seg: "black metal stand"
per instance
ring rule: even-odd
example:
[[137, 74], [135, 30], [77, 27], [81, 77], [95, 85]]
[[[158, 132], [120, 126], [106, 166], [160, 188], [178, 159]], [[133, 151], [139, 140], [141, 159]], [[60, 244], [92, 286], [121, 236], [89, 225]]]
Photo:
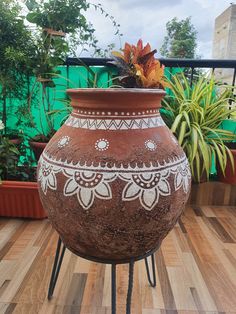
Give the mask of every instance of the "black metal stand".
[[[155, 261], [154, 252], [157, 250], [152, 250], [154, 251], [149, 252], [143, 256], [131, 260], [119, 261], [101, 260], [97, 258], [93, 257], [89, 257], [81, 256], [82, 257], [89, 260], [101, 263], [111, 264], [111, 303], [112, 309], [111, 313], [116, 314], [116, 268], [117, 264], [129, 263], [129, 277], [127, 297], [126, 306], [126, 314], [131, 314], [131, 301], [132, 295], [133, 283], [134, 263], [139, 260], [145, 259], [145, 263], [147, 275], [148, 280], [151, 287], [156, 287], [156, 278]], [[63, 259], [66, 247], [62, 242], [61, 238], [59, 236], [53, 267], [49, 286], [48, 295], [48, 301], [52, 298], [55, 287], [58, 277]], [[152, 278], [151, 280], [148, 259], [149, 256], [151, 256]]]
[[155, 263], [155, 259], [154, 254], [151, 254], [151, 261], [152, 267], [153, 277], [153, 281], [152, 282], [149, 269], [148, 260], [146, 256], [145, 258], [145, 263], [147, 275], [149, 283], [151, 287], [156, 287], [156, 276]]
[[[55, 287], [58, 277], [63, 259], [65, 251], [66, 248], [64, 244], [62, 245], [62, 242], [60, 237], [59, 237], [57, 245], [56, 253], [55, 255], [53, 267], [51, 275], [49, 287], [48, 292], [48, 300], [50, 300], [52, 298]], [[62, 249], [61, 250], [61, 245], [62, 247]]]

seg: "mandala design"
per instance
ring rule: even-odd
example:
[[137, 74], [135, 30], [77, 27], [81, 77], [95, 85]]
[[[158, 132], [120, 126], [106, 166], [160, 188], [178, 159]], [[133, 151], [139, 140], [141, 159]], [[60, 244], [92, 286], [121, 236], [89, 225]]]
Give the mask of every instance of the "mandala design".
[[191, 177], [191, 175], [189, 167], [184, 167], [183, 165], [179, 165], [177, 168], [176, 173], [174, 184], [175, 184], [175, 190], [177, 190], [182, 187], [183, 187], [184, 192], [187, 193], [190, 187]]
[[155, 151], [157, 147], [156, 143], [152, 140], [146, 140], [145, 142], [145, 146], [147, 150], [151, 151]]
[[96, 141], [95, 145], [95, 149], [99, 151], [104, 151], [108, 149], [109, 148], [109, 144], [108, 140], [104, 139], [100, 139]]
[[57, 182], [55, 174], [56, 173], [62, 170], [60, 169], [62, 168], [49, 164], [48, 162], [41, 160], [38, 175], [38, 181], [40, 182], [42, 190], [44, 193], [45, 194], [47, 193], [47, 189], [49, 188], [53, 190], [56, 190], [57, 188]]
[[169, 170], [165, 170], [157, 173], [146, 173], [134, 175], [132, 174], [126, 174], [122, 175], [123, 179], [129, 182], [125, 187], [123, 191], [122, 199], [126, 201], [130, 201], [139, 198], [141, 205], [147, 210], [151, 210], [158, 202], [160, 194], [164, 196], [170, 195], [171, 190], [167, 179], [169, 175]]
[[60, 148], [62, 148], [66, 146], [66, 144], [67, 146], [70, 140], [70, 137], [68, 136], [63, 136], [58, 142], [57, 146]]
[[[160, 196], [167, 196], [181, 188], [186, 194], [190, 188], [191, 176], [189, 167], [186, 155], [180, 158], [176, 158], [167, 162], [146, 165], [140, 166], [122, 165], [118, 166], [114, 165], [89, 164], [77, 162], [77, 164], [70, 162], [53, 159], [44, 152], [41, 156], [38, 180], [41, 184], [43, 193], [46, 194], [48, 188], [54, 190], [57, 188], [56, 173], [62, 172], [67, 179], [64, 188], [63, 192], [65, 196], [69, 196], [76, 195], [79, 203], [86, 211], [93, 205], [95, 198], [107, 200], [112, 198], [112, 191], [109, 183], [118, 178], [126, 182], [122, 195], [122, 201], [130, 201], [138, 199], [143, 208], [147, 210], [151, 210], [157, 205]], [[169, 180], [173, 175], [174, 185], [174, 191], [171, 191]]]
[[64, 188], [64, 196], [70, 196], [76, 194], [79, 202], [81, 206], [85, 209], [87, 209], [92, 206], [95, 197], [102, 199], [112, 199], [112, 194], [111, 189], [108, 183], [112, 181], [117, 177], [113, 174], [103, 174], [90, 171], [85, 171], [83, 172], [79, 171], [67, 170], [63, 173], [69, 178], [66, 182]]

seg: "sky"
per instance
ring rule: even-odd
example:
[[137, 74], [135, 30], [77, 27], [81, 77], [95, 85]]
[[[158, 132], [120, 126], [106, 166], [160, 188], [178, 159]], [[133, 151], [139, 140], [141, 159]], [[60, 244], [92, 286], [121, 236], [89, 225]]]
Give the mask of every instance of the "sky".
[[[99, 0], [101, 1], [92, 0], [91, 3], [100, 3], [107, 12], [113, 16], [117, 22], [121, 25], [120, 29], [123, 34], [121, 41], [122, 47], [127, 42], [134, 44], [141, 38], [145, 42], [149, 42], [152, 48], [159, 50], [163, 42], [164, 37], [166, 33], [166, 23], [173, 18], [184, 19], [191, 15], [193, 25], [197, 31], [197, 54], [204, 58], [212, 58], [212, 48], [213, 34], [215, 18], [230, 6], [231, 1], [227, 0]], [[118, 37], [114, 35], [115, 31], [109, 19], [104, 17], [97, 11], [91, 8], [86, 14], [87, 18], [92, 22], [96, 31], [96, 36], [99, 41], [100, 46], [104, 47], [111, 43], [116, 43], [116, 49], [120, 49], [120, 42]]]

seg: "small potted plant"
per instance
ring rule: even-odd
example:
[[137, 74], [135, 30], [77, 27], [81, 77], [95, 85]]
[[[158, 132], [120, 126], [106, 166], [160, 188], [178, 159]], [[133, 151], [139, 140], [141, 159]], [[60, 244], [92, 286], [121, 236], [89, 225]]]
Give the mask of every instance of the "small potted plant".
[[234, 140], [232, 141], [226, 141], [225, 144], [231, 152], [233, 159], [228, 156], [226, 164], [225, 171], [222, 171], [222, 170], [218, 161], [216, 165], [217, 172], [217, 176], [219, 180], [219, 181], [230, 184], [236, 184], [236, 137], [235, 116], [235, 112], [231, 107], [230, 111], [230, 115], [228, 119], [223, 121], [221, 126], [223, 129], [227, 129], [232, 132], [235, 136]]
[[[0, 216], [15, 217], [23, 217], [40, 219], [46, 217], [46, 214], [40, 202], [36, 180], [36, 167], [30, 166], [28, 162], [23, 160], [19, 166], [19, 161], [20, 153], [16, 146], [6, 137], [0, 134]], [[0, 132], [2, 132], [4, 128], [3, 124], [0, 120]]]

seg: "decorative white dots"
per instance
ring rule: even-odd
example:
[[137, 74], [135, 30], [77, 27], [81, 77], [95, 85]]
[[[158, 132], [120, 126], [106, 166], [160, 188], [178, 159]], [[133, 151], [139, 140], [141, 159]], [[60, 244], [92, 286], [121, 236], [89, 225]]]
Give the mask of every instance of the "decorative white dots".
[[102, 116], [100, 115], [106, 116], [106, 115], [110, 116], [114, 115], [115, 116], [128, 116], [132, 115], [133, 116], [140, 115], [153, 114], [158, 113], [158, 109], [154, 109], [150, 110], [135, 112], [113, 112], [109, 111], [107, 112], [101, 111], [103, 112], [96, 111], [98, 112], [92, 111], [77, 110], [78, 114], [81, 114], [95, 116]]
[[100, 139], [96, 141], [95, 145], [95, 149], [100, 151], [104, 151], [108, 149], [109, 148], [109, 144], [108, 140], [107, 140], [103, 138], [104, 139]]
[[146, 150], [147, 149], [150, 151], [155, 151], [157, 147], [156, 143], [152, 140], [146, 140], [145, 143]]
[[67, 146], [70, 140], [70, 137], [68, 136], [65, 136], [61, 137], [62, 138], [58, 141], [57, 146], [60, 148], [62, 148], [66, 146], [66, 144]]

